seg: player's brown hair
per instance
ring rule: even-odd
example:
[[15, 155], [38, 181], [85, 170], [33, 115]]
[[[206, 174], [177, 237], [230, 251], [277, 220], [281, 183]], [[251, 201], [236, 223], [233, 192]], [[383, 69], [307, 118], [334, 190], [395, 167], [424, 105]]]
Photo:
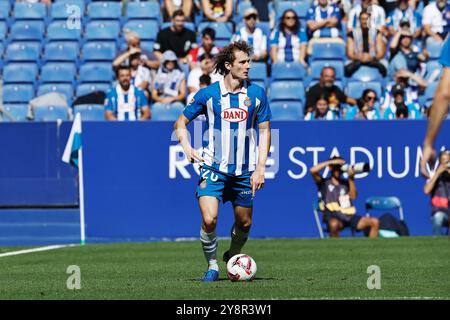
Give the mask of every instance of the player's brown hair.
[[252, 57], [253, 49], [246, 41], [236, 41], [226, 46], [220, 50], [215, 59], [215, 65], [214, 67], [216, 72], [222, 75], [225, 75], [229, 73], [229, 70], [225, 67], [225, 63], [233, 63], [235, 59], [235, 51], [242, 51]]

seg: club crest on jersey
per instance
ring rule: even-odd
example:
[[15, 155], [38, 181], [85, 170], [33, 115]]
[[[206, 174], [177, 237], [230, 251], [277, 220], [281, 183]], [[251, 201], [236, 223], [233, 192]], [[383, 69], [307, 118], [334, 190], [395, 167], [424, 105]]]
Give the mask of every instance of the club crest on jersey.
[[248, 108], [250, 107], [252, 103], [251, 104], [251, 99], [247, 96], [244, 100], [244, 105]]
[[222, 111], [221, 116], [223, 119], [229, 122], [240, 122], [246, 120], [248, 117], [248, 113], [246, 110], [239, 108], [229, 108]]

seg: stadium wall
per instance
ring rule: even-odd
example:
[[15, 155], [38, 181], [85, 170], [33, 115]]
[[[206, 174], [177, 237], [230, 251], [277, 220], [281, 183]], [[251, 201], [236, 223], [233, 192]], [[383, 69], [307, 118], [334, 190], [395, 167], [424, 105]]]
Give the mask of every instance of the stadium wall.
[[[364, 200], [370, 196], [397, 196], [402, 201], [407, 222], [413, 235], [431, 235], [429, 199], [422, 191], [425, 180], [420, 175], [418, 166], [421, 154], [421, 145], [426, 128], [426, 121], [381, 121], [273, 122], [272, 151], [268, 163], [266, 187], [256, 195], [252, 237], [318, 237], [311, 205], [318, 192], [307, 170], [313, 165], [338, 153], [350, 162], [369, 161], [373, 171], [357, 177], [358, 198], [355, 203], [359, 213], [364, 214]], [[121, 123], [103, 122], [84, 122], [83, 127], [83, 139], [85, 174], [86, 228], [88, 241], [137, 241], [154, 239], [199, 236], [200, 215], [194, 194], [198, 179], [197, 170], [183, 158], [172, 131], [173, 123], [163, 122]], [[78, 205], [76, 170], [60, 161], [71, 123], [12, 123], [0, 126], [2, 141], [0, 177], [0, 204], [61, 204]], [[218, 236], [228, 236], [232, 221], [231, 205], [227, 203], [220, 208]], [[450, 126], [447, 120], [438, 139], [437, 147], [449, 144]], [[201, 145], [201, 121], [190, 127], [195, 147]]]

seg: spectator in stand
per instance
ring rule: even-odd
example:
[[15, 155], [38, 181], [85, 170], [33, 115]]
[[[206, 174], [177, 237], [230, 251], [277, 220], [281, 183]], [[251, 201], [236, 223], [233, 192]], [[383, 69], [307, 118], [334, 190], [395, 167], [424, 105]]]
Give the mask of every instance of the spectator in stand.
[[270, 39], [271, 48], [270, 55], [273, 63], [282, 62], [299, 62], [306, 66], [308, 65], [305, 60], [306, 56], [307, 38], [305, 30], [301, 29], [299, 18], [294, 10], [288, 8], [283, 14], [280, 20], [279, 28], [273, 31]]
[[205, 53], [199, 57], [199, 66], [194, 69], [190, 71], [188, 78], [187, 84], [189, 93], [197, 92], [200, 88], [200, 78], [204, 75], [209, 75], [211, 83], [218, 81], [223, 77], [214, 71], [214, 60], [213, 62], [214, 57], [209, 53]]
[[156, 70], [159, 66], [160, 63], [158, 57], [154, 54], [148, 51], [141, 49], [140, 44], [140, 39], [138, 34], [132, 31], [126, 30], [125, 33], [125, 39], [127, 43], [127, 49], [119, 53], [116, 57], [113, 62], [113, 68], [117, 69], [120, 65], [129, 66], [130, 64], [130, 56], [136, 53], [140, 53], [140, 59], [145, 67]]
[[353, 117], [353, 119], [372, 120], [378, 120], [382, 118], [379, 112], [375, 107], [375, 103], [377, 102], [377, 95], [375, 91], [371, 89], [365, 89], [363, 92], [362, 97], [357, 101], [358, 111]]
[[402, 27], [401, 24], [407, 21], [409, 22], [409, 31], [413, 34], [413, 38], [416, 39], [420, 38], [422, 33], [422, 20], [421, 15], [417, 12], [408, 4], [408, 0], [397, 0], [397, 6], [393, 12], [387, 17], [387, 25], [390, 36], [394, 36]]
[[355, 4], [348, 14], [347, 31], [348, 33], [352, 31], [360, 25], [360, 14], [363, 10], [370, 14], [370, 21], [369, 19], [370, 28], [374, 28], [383, 33], [387, 31], [386, 26], [386, 17], [385, 12], [383, 8], [377, 4], [374, 4], [375, 0], [361, 0], [361, 3]]
[[164, 52], [161, 62], [161, 66], [155, 76], [152, 87], [152, 98], [154, 102], [154, 106], [169, 105], [180, 110], [184, 108], [184, 100], [186, 96], [186, 84], [185, 75], [178, 65], [177, 57], [173, 51], [167, 50], [169, 51]]
[[185, 27], [185, 18], [182, 10], [176, 10], [173, 14], [172, 21], [173, 25], [158, 32], [156, 41], [154, 44], [155, 55], [161, 60], [164, 51], [170, 50], [174, 52], [178, 58], [180, 63], [187, 64], [188, 62], [188, 54], [191, 49], [196, 47], [196, 33], [186, 28]]
[[258, 18], [258, 12], [254, 7], [246, 9], [243, 16], [244, 18], [245, 25], [237, 31], [232, 40], [237, 41], [243, 40], [253, 47], [253, 53], [252, 60], [256, 62], [262, 61], [266, 61], [267, 57], [267, 38], [262, 29], [257, 27], [256, 25]]
[[106, 120], [131, 121], [150, 119], [151, 114], [147, 98], [142, 90], [131, 84], [131, 69], [127, 66], [119, 66], [116, 70], [116, 75], [119, 83], [109, 91], [106, 97], [105, 104], [105, 110], [104, 114]]
[[306, 95], [305, 114], [311, 112], [315, 111], [316, 102], [320, 97], [323, 94], [327, 100], [330, 110], [334, 112], [338, 117], [340, 113], [341, 103], [346, 103], [352, 105], [356, 105], [356, 100], [348, 96], [338, 87], [334, 85], [335, 77], [335, 68], [328, 66], [330, 67], [324, 67], [322, 70], [320, 79], [318, 83], [309, 88]]
[[206, 74], [202, 74], [199, 78], [198, 80], [199, 84], [198, 89], [189, 93], [187, 100], [189, 103], [193, 99], [195, 95], [199, 90], [208, 86], [211, 84], [211, 78], [210, 76]]
[[193, 21], [194, 5], [193, 0], [164, 0], [163, 4], [161, 8], [163, 14], [163, 18], [165, 22], [170, 21], [171, 17], [173, 17], [174, 12], [178, 10], [182, 10], [187, 21]]
[[202, 31], [201, 45], [190, 50], [188, 56], [190, 70], [192, 70], [199, 67], [199, 57], [204, 55], [206, 53], [212, 56], [218, 55], [220, 49], [214, 45], [215, 37], [215, 30], [211, 28], [207, 27]]
[[383, 118], [386, 119], [421, 119], [423, 116], [420, 109], [419, 105], [415, 103], [410, 102], [406, 103], [405, 98], [405, 91], [402, 85], [398, 85], [394, 86], [392, 90], [392, 98], [389, 105], [385, 111]]
[[450, 228], [449, 218], [450, 208], [449, 204], [450, 200], [450, 150], [442, 150], [439, 155], [439, 165], [436, 170], [432, 172], [424, 187], [424, 193], [431, 196], [432, 215], [431, 219], [433, 228], [433, 235], [438, 236], [442, 235], [442, 227], [446, 227]]
[[395, 73], [400, 70], [406, 69], [413, 73], [418, 73], [420, 70], [420, 66], [421, 62], [426, 62], [429, 56], [425, 48], [420, 54], [417, 49], [413, 47], [413, 36], [410, 32], [401, 30], [396, 33], [391, 42], [390, 47], [390, 55], [392, 59], [389, 64], [389, 73], [391, 76]]
[[340, 9], [335, 5], [329, 3], [329, 0], [317, 0], [318, 5], [314, 5], [308, 10], [307, 21], [308, 34], [311, 39], [308, 44], [308, 54], [312, 54], [312, 44], [319, 42], [335, 42], [344, 43], [340, 37], [341, 19]]
[[228, 22], [232, 16], [233, 10], [233, 0], [201, 0], [202, 10], [207, 20], [215, 22]]
[[386, 76], [388, 63], [384, 58], [386, 51], [386, 47], [382, 33], [374, 27], [369, 27], [370, 14], [366, 11], [362, 11], [359, 16], [360, 24], [348, 33], [346, 49], [349, 60], [345, 67], [345, 76], [350, 77], [362, 66], [366, 66], [378, 69], [384, 78]]
[[316, 102], [314, 111], [308, 112], [305, 117], [304, 120], [333, 120], [338, 119], [337, 115], [329, 109], [328, 102], [328, 101], [325, 96], [326, 95], [321, 95], [317, 100]]
[[129, 57], [131, 74], [131, 84], [143, 90], [147, 98], [151, 97], [150, 96], [151, 73], [149, 69], [144, 66], [144, 61], [141, 60], [141, 53], [134, 53]]
[[448, 5], [446, 0], [436, 0], [435, 2], [431, 2], [424, 8], [423, 13], [423, 19], [422, 21], [427, 43], [431, 41], [442, 43], [445, 39], [447, 34], [450, 27], [450, 14], [449, 10], [450, 6], [450, 2]]

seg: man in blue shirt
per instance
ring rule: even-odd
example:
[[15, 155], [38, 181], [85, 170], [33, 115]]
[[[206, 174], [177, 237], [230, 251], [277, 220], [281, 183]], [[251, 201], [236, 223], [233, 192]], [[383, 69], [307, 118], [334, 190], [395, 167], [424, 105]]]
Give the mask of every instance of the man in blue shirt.
[[441, 56], [439, 60], [443, 67], [443, 74], [436, 90], [430, 113], [427, 132], [423, 146], [423, 157], [421, 163], [421, 171], [424, 176], [429, 177], [427, 167], [427, 163], [434, 160], [435, 156], [434, 142], [441, 125], [444, 120], [449, 109], [450, 97], [450, 38], [448, 35], [447, 38], [442, 49]]
[[147, 98], [142, 90], [131, 84], [131, 70], [129, 66], [120, 66], [117, 70], [116, 75], [119, 83], [108, 92], [105, 101], [105, 119], [108, 120], [131, 121], [142, 120], [146, 120], [150, 118], [150, 110]]
[[[216, 225], [217, 221], [219, 201], [230, 201], [234, 209], [235, 222], [232, 229], [230, 249], [223, 254], [225, 263], [233, 256], [240, 253], [247, 239], [251, 225], [253, 199], [256, 191], [263, 187], [264, 183], [265, 166], [270, 146], [270, 124], [271, 114], [269, 104], [264, 89], [248, 81], [252, 49], [245, 41], [237, 41], [223, 48], [216, 58], [215, 71], [224, 76], [222, 80], [200, 90], [186, 107], [183, 113], [176, 122], [174, 127], [187, 158], [192, 162], [202, 163], [200, 178], [196, 192], [202, 216], [202, 226], [200, 232], [200, 237], [205, 257], [208, 263], [208, 269], [203, 278], [205, 282], [217, 281], [218, 277]], [[200, 115], [206, 116], [206, 124], [203, 129], [203, 150], [201, 155], [191, 146], [186, 129], [187, 125]], [[259, 130], [258, 158], [257, 152], [256, 125]]]

